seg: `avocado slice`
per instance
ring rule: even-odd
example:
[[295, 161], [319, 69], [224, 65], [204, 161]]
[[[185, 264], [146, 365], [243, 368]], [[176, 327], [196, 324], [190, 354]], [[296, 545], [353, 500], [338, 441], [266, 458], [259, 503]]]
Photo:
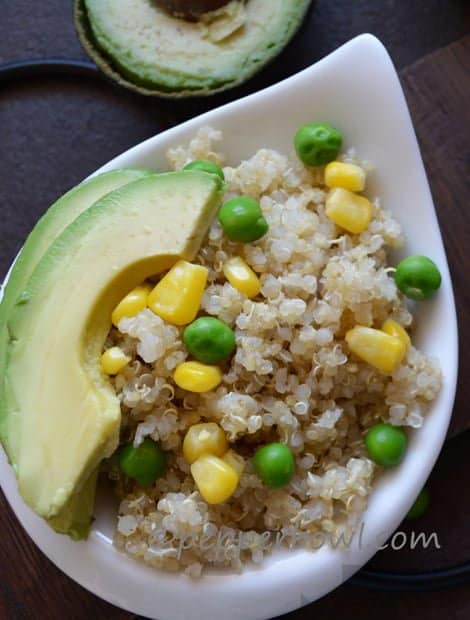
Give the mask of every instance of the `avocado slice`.
[[67, 535], [74, 540], [83, 540], [88, 537], [93, 518], [93, 514], [96, 490], [99, 468], [96, 468], [90, 475], [78, 492], [74, 492], [66, 503], [57, 515], [47, 520], [48, 524], [58, 533]]
[[7, 321], [17, 301], [21, 299], [21, 295], [29, 279], [44, 253], [57, 236], [82, 212], [104, 195], [130, 182], [154, 173], [152, 170], [122, 169], [104, 173], [82, 183], [70, 190], [52, 205], [37, 223], [25, 242], [10, 272], [0, 305], [0, 440], [3, 444], [10, 459], [9, 439], [4, 423], [6, 405], [3, 392], [3, 382], [5, 367], [7, 360], [7, 348], [9, 337], [7, 327]]
[[127, 292], [148, 277], [167, 269], [179, 258], [190, 260], [195, 256], [220, 201], [222, 190], [213, 175], [198, 171], [184, 171], [151, 175], [126, 185], [101, 199], [76, 218], [51, 245], [38, 264], [8, 321], [9, 339], [8, 363], [5, 374], [6, 410], [4, 428], [21, 495], [35, 512], [46, 519], [59, 518], [74, 505], [74, 495], [82, 494], [101, 460], [111, 455], [119, 444], [120, 404], [109, 380], [100, 369], [99, 359], [109, 327], [112, 309]]
[[94, 61], [109, 75], [121, 84], [144, 94], [171, 96], [206, 95], [232, 87], [245, 81], [279, 53], [297, 31], [308, 8], [311, 0], [258, 0], [234, 1], [214, 12], [204, 13], [195, 23], [170, 14], [153, 0], [75, 0], [75, 22], [81, 42]]

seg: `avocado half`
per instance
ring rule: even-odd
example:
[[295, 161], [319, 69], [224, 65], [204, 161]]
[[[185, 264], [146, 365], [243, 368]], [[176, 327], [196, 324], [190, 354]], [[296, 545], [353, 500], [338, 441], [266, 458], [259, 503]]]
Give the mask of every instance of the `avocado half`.
[[155, 0], [75, 0], [75, 23], [81, 41], [88, 54], [106, 74], [121, 85], [145, 95], [173, 97], [204, 96], [231, 88], [242, 83], [256, 73], [279, 53], [291, 39], [301, 24], [312, 0], [235, 0], [216, 11], [203, 14], [198, 21], [188, 21], [172, 15], [160, 7]]

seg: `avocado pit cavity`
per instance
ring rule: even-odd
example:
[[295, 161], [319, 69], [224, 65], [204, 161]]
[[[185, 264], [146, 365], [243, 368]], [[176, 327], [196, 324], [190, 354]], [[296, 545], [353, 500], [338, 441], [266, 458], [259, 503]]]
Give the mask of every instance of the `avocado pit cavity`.
[[196, 21], [201, 14], [217, 10], [230, 2], [230, 0], [155, 0], [156, 4], [169, 12], [173, 15], [191, 21]]

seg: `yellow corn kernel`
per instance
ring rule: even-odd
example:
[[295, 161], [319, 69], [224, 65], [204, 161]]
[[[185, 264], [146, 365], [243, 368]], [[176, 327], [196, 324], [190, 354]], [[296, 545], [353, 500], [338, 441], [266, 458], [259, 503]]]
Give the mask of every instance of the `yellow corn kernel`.
[[357, 195], [345, 189], [337, 187], [330, 190], [327, 196], [325, 206], [326, 215], [337, 225], [351, 233], [358, 234], [366, 230], [369, 225], [372, 214], [372, 208], [368, 199], [362, 196]]
[[387, 319], [382, 326], [382, 331], [401, 340], [405, 345], [407, 350], [411, 344], [411, 340], [409, 335], [405, 329], [398, 323], [392, 319]]
[[209, 365], [194, 361], [180, 363], [174, 371], [173, 378], [176, 384], [181, 388], [187, 391], [201, 393], [210, 391], [219, 385], [222, 380], [222, 371], [216, 366]]
[[180, 259], [158, 283], [151, 292], [148, 298], [148, 307], [156, 314], [168, 322], [179, 326], [188, 324], [194, 320], [199, 309], [207, 280], [208, 274], [208, 269], [200, 265], [196, 265]]
[[388, 373], [392, 372], [401, 362], [406, 352], [406, 346], [403, 341], [396, 337], [379, 330], [362, 326], [356, 326], [347, 332], [345, 338], [351, 351], [363, 360], [383, 372]]
[[236, 471], [240, 477], [245, 467], [245, 459], [230, 448], [225, 454], [221, 457], [223, 461], [229, 465]]
[[223, 429], [217, 423], [200, 423], [190, 427], [185, 436], [183, 443], [183, 454], [187, 462], [191, 464], [204, 454], [210, 454], [221, 457], [224, 455], [228, 448], [228, 443]]
[[325, 184], [330, 188], [339, 187], [354, 192], [363, 191], [365, 187], [366, 173], [360, 166], [353, 164], [334, 161], [325, 166]]
[[223, 267], [223, 271], [225, 276], [232, 286], [245, 295], [250, 298], [252, 298], [259, 294], [261, 286], [260, 280], [256, 274], [241, 257], [234, 257], [226, 262]]
[[108, 349], [102, 354], [100, 359], [101, 367], [104, 373], [110, 375], [115, 375], [118, 373], [130, 362], [131, 358], [124, 353], [121, 348], [116, 346]]
[[224, 502], [234, 493], [239, 481], [239, 476], [235, 470], [228, 464], [218, 457], [213, 455], [205, 454], [198, 458], [191, 466], [191, 472], [197, 487], [200, 493], [207, 503], [212, 504], [218, 504]]
[[148, 295], [152, 288], [148, 285], [144, 284], [138, 286], [125, 296], [115, 308], [112, 314], [112, 322], [116, 327], [120, 320], [125, 317], [132, 317], [138, 314], [142, 310], [147, 307]]

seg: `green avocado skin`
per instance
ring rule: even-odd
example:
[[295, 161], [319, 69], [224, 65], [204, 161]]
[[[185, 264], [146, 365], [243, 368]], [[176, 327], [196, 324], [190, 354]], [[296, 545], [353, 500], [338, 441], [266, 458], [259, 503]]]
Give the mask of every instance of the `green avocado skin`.
[[[236, 66], [224, 66], [222, 59], [216, 72], [207, 75], [197, 67], [197, 57], [192, 67], [189, 61], [178, 69], [149, 62], [141, 63], [134, 59], [132, 49], [124, 49], [118, 41], [114, 40], [92, 17], [93, 6], [97, 0], [75, 0], [75, 23], [81, 41], [86, 50], [103, 71], [122, 85], [144, 94], [170, 97], [203, 96], [234, 87], [246, 81], [277, 56], [289, 42], [299, 28], [312, 0], [291, 0], [283, 2], [283, 16], [282, 25], [278, 30], [267, 35], [248, 50], [241, 48]], [[268, 3], [272, 0], [255, 0]]]

